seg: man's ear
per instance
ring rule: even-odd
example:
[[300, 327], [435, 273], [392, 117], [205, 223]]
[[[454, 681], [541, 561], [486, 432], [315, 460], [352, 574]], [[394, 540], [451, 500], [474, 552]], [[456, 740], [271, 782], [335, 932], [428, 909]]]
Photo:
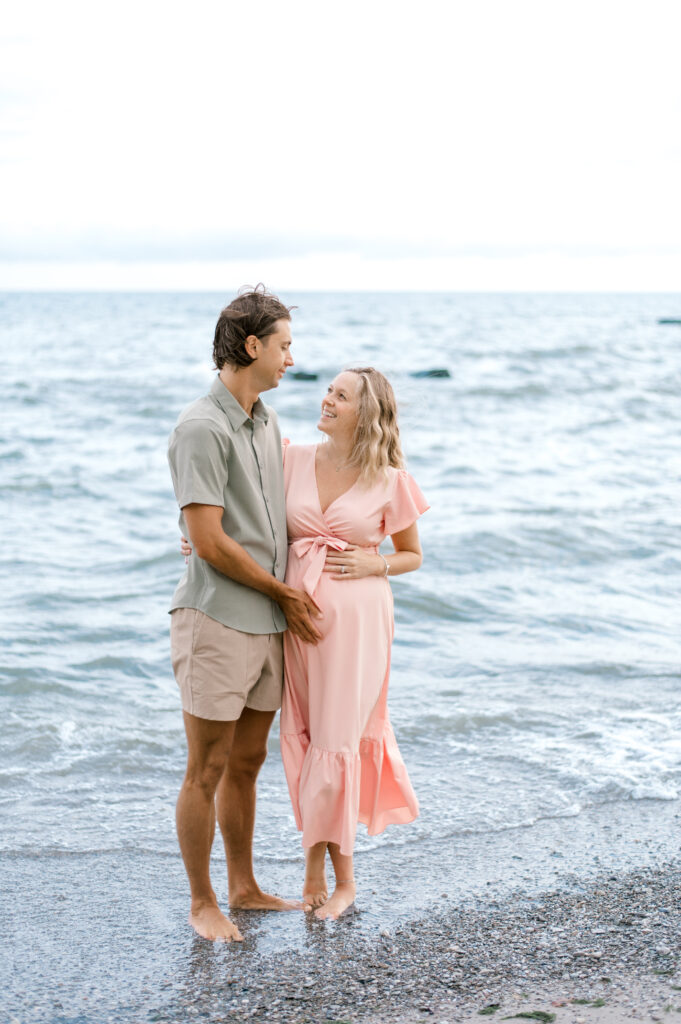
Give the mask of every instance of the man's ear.
[[257, 346], [258, 340], [255, 335], [249, 335], [245, 340], [244, 344], [247, 354], [253, 359], [257, 358]]

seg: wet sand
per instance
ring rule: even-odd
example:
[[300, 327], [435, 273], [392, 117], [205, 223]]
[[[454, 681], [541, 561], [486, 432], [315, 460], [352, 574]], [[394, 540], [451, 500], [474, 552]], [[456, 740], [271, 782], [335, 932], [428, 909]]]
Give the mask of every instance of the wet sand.
[[[496, 835], [456, 836], [446, 848], [383, 847], [358, 861], [360, 892], [356, 909], [337, 922], [319, 922], [299, 912], [279, 915], [241, 912], [233, 915], [247, 939], [243, 944], [212, 944], [195, 937], [186, 923], [187, 899], [180, 855], [163, 857], [140, 850], [3, 856], [2, 927], [7, 942], [0, 972], [2, 1019], [27, 1024], [100, 1024], [104, 1022], [267, 1021], [297, 1022], [368, 1021], [382, 1024], [481, 1019], [540, 1013], [556, 1014], [556, 1023], [675, 1018], [681, 1009], [681, 871], [678, 804], [649, 801], [617, 805]], [[259, 863], [258, 876], [283, 895], [297, 895], [302, 863]], [[212, 866], [218, 895], [226, 889], [219, 855]]]

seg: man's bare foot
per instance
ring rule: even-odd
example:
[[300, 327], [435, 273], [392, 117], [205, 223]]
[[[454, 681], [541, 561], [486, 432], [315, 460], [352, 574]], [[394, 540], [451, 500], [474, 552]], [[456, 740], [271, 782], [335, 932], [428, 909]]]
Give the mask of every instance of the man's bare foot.
[[315, 916], [319, 919], [329, 919], [334, 920], [338, 918], [354, 901], [356, 893], [356, 887], [354, 881], [337, 882], [333, 894], [324, 905], [315, 910]]
[[302, 909], [301, 901], [287, 900], [263, 892], [258, 888], [233, 893], [230, 897], [229, 901], [231, 909], [240, 910], [285, 911], [298, 910]]
[[213, 941], [243, 941], [243, 937], [236, 926], [224, 915], [216, 904], [205, 904], [189, 911], [188, 922], [201, 937]]

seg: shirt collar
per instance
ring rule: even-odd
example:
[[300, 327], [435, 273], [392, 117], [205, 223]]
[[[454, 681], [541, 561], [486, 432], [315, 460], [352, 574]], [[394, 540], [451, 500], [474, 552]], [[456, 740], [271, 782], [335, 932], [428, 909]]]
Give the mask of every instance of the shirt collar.
[[[237, 431], [243, 424], [252, 421], [238, 401], [226, 387], [218, 376], [211, 387], [210, 394], [225, 414], [233, 430]], [[253, 420], [260, 420], [266, 424], [269, 417], [269, 410], [259, 397], [253, 407]]]

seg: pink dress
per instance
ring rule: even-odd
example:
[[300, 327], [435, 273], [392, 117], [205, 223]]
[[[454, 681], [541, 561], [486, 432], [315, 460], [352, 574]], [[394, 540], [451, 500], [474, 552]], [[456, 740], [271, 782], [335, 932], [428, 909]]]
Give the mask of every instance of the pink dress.
[[377, 549], [384, 537], [407, 528], [430, 506], [407, 471], [389, 469], [389, 477], [366, 488], [358, 482], [321, 513], [315, 474], [315, 446], [285, 446], [284, 470], [289, 548], [286, 582], [311, 594], [324, 614], [316, 623], [323, 637], [316, 646], [306, 644], [288, 632], [284, 633], [285, 677], [280, 730], [282, 755], [295, 817], [305, 848], [323, 841], [339, 844], [342, 854], [352, 854], [358, 820], [366, 824], [370, 835], [382, 832], [388, 824], [412, 822], [418, 814], [418, 804], [391, 727], [387, 707], [391, 644], [394, 630], [392, 590], [387, 579], [375, 576], [338, 582], [322, 571], [327, 549], [341, 550], [350, 544]]

